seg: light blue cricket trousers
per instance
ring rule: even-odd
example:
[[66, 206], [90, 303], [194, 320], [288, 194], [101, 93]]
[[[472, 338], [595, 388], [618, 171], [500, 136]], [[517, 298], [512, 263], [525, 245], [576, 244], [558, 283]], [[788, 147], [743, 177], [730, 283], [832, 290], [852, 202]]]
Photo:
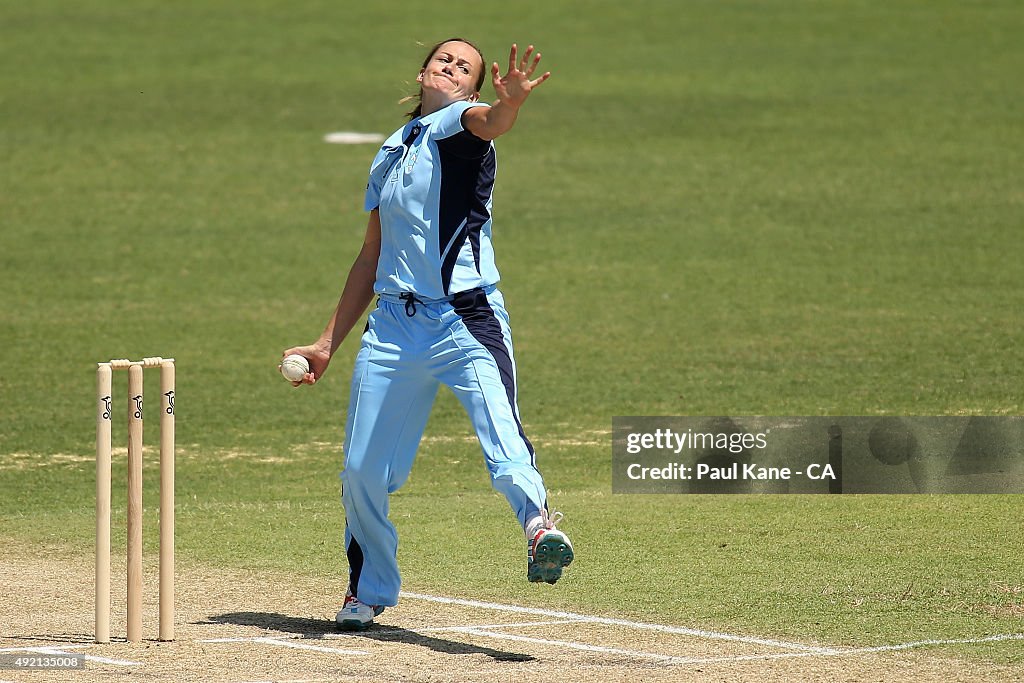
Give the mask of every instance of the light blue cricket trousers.
[[535, 465], [533, 448], [522, 429], [516, 402], [516, 375], [508, 316], [500, 292], [493, 287], [456, 294], [448, 301], [422, 302], [409, 296], [382, 296], [368, 319], [353, 374], [347, 420], [342, 495], [346, 519], [345, 542], [350, 568], [350, 590], [365, 604], [391, 606], [397, 604], [401, 580], [397, 563], [397, 533], [389, 518], [389, 495], [399, 489], [407, 480], [440, 383], [451, 388], [466, 409], [481, 445], [493, 487], [506, 497], [523, 527], [545, 507], [546, 495], [542, 478]]

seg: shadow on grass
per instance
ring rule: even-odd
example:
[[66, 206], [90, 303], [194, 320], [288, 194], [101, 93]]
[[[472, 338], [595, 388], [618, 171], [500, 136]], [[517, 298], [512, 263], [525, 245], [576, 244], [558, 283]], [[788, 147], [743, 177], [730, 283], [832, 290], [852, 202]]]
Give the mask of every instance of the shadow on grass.
[[[391, 626], [373, 624], [368, 630], [360, 632], [345, 632], [346, 636], [386, 642], [396, 642], [423, 647], [445, 654], [483, 654], [497, 661], [510, 661], [514, 662], [535, 661], [535, 656], [510, 652], [424, 635], [414, 631]], [[230, 624], [290, 633], [305, 639], [321, 639], [330, 634], [339, 633], [333, 621], [311, 618], [295, 617], [274, 613], [252, 612], [233, 612], [209, 617], [208, 621], [194, 622], [198, 625]]]

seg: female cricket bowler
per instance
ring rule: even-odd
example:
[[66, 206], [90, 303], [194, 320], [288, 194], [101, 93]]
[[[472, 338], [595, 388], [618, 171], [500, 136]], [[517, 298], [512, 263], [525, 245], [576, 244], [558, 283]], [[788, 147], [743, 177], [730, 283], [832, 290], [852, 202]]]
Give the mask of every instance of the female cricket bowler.
[[495, 139], [509, 131], [532, 90], [550, 78], [549, 71], [533, 79], [542, 55], [530, 45], [520, 59], [516, 45], [512, 45], [504, 77], [495, 62], [490, 69], [497, 100], [491, 106], [478, 102], [485, 75], [484, 56], [471, 42], [456, 37], [432, 47], [418, 74], [419, 101], [408, 122], [386, 140], [371, 164], [364, 205], [370, 215], [363, 245], [350, 270], [339, 301], [320, 338], [312, 345], [290, 348], [282, 355], [301, 354], [310, 362], [310, 372], [293, 385], [314, 384], [325, 372], [333, 354], [377, 294], [377, 307], [369, 315], [354, 368], [347, 416], [342, 496], [346, 519], [345, 539], [350, 585], [336, 624], [344, 630], [364, 630], [385, 607], [397, 604], [400, 586], [396, 530], [388, 518], [389, 498], [407, 479], [439, 385], [450, 386], [467, 411], [480, 442], [494, 488], [507, 498], [527, 536], [529, 581], [554, 583], [574, 558], [570, 539], [555, 527], [559, 514], [549, 515], [544, 484], [536, 465], [534, 450], [520, 423], [516, 398], [516, 374], [509, 320], [500, 291], [492, 244], [492, 192], [496, 173]]

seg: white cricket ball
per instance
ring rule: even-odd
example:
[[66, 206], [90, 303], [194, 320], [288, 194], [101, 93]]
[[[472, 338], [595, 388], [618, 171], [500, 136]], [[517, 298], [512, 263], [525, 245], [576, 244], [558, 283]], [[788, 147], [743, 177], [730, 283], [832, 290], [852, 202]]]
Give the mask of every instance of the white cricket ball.
[[286, 380], [291, 381], [301, 381], [304, 375], [309, 372], [309, 365], [307, 360], [304, 356], [297, 354], [293, 354], [284, 358], [281, 364], [281, 371]]

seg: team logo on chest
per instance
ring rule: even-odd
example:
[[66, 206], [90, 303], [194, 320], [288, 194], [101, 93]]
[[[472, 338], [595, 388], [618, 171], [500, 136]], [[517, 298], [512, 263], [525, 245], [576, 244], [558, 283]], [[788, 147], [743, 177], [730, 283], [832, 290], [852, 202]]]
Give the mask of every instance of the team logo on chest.
[[404, 168], [407, 175], [412, 173], [415, 164], [419, 154], [419, 149], [413, 149], [407, 156], [404, 163]]

